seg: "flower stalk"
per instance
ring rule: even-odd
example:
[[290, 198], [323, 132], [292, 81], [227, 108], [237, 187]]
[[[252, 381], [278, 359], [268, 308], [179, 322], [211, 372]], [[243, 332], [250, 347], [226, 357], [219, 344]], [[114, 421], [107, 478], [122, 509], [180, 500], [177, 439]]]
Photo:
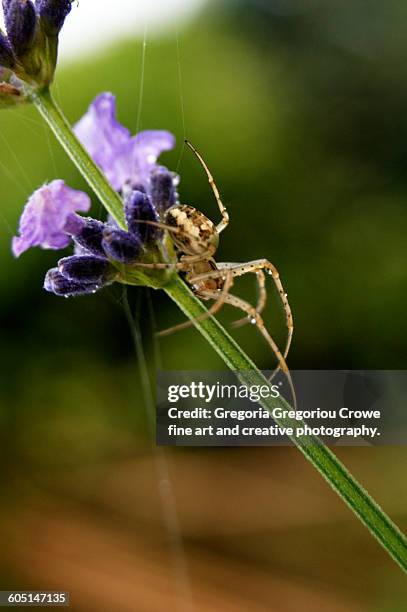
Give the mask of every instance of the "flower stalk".
[[32, 91], [29, 97], [49, 126], [64, 149], [88, 184], [92, 189], [106, 209], [116, 221], [123, 230], [126, 230], [126, 226], [123, 208], [123, 203], [119, 195], [106, 179], [103, 173], [88, 154], [84, 147], [75, 136], [69, 123], [58, 106], [53, 97], [49, 88], [38, 91]]
[[[355, 478], [351, 474], [330, 449], [316, 436], [292, 437], [292, 441], [324, 478], [338, 495], [342, 498], [361, 521], [377, 539], [403, 570], [407, 573], [407, 538]], [[229, 368], [234, 371], [242, 383], [248, 385], [261, 385], [268, 384], [267, 380], [252, 361], [214, 317], [199, 319], [206, 310], [202, 302], [195, 296], [178, 276], [174, 276], [164, 289], [187, 317], [194, 320], [195, 326], [224, 361]], [[274, 408], [279, 407], [285, 410], [292, 410], [291, 406], [281, 396], [276, 398], [263, 398], [258, 402], [271, 413]], [[295, 429], [304, 425], [304, 422], [285, 418], [278, 419], [273, 417], [276, 423], [281, 427]]]
[[[379, 542], [404, 571], [407, 572], [407, 539], [395, 524], [332, 452], [316, 436], [298, 437], [293, 436], [292, 441]], [[164, 288], [168, 295], [194, 324], [197, 329], [216, 351], [228, 367], [236, 373], [242, 383], [248, 385], [267, 385], [267, 380], [251, 360], [218, 322], [213, 316], [203, 320], [198, 317], [207, 312], [205, 306], [190, 290], [177, 274], [172, 274]], [[31, 92], [29, 96], [36, 107], [84, 178], [110, 214], [122, 228], [126, 229], [123, 207], [120, 197], [77, 139], [64, 115], [54, 101], [50, 91], [47, 88]], [[286, 410], [292, 407], [281, 397], [276, 399], [264, 398], [259, 401], [262, 407], [269, 411], [278, 406]], [[275, 420], [280, 427], [299, 427], [301, 422], [284, 418]]]

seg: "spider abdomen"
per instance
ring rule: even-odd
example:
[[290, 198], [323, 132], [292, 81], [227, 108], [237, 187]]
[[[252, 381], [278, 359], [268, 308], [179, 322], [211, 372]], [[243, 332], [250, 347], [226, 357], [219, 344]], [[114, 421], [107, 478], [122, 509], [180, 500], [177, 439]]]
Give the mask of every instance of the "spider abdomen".
[[212, 254], [216, 251], [219, 240], [219, 235], [213, 222], [202, 213], [193, 207], [186, 205], [178, 205], [169, 209], [165, 216], [165, 222], [172, 227], [179, 229], [179, 233], [173, 233], [172, 238], [174, 243], [181, 252], [187, 255], [197, 255]]
[[187, 282], [191, 284], [195, 292], [199, 295], [203, 292], [208, 291], [220, 291], [224, 285], [224, 281], [223, 277], [213, 278], [210, 277], [203, 280], [194, 280], [195, 277], [202, 275], [209, 274], [218, 270], [215, 260], [209, 259], [190, 264], [190, 271], [187, 273], [186, 278]]

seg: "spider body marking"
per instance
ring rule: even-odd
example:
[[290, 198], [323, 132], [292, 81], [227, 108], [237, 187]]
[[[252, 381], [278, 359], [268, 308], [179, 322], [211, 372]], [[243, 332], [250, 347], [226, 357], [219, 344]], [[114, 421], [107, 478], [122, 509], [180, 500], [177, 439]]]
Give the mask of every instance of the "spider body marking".
[[[144, 222], [161, 228], [169, 232], [179, 257], [177, 264], [134, 264], [140, 266], [158, 268], [172, 267], [185, 274], [186, 280], [194, 292], [200, 299], [214, 301], [208, 312], [200, 316], [195, 320], [201, 320], [218, 312], [225, 303], [245, 312], [246, 318], [236, 322], [237, 326], [248, 321], [256, 326], [269, 345], [278, 360], [278, 364], [269, 381], [280, 368], [286, 375], [291, 388], [295, 407], [296, 403], [295, 391], [286, 362], [293, 334], [293, 320], [290, 307], [276, 267], [266, 259], [261, 259], [243, 263], [215, 262], [214, 258], [219, 242], [219, 235], [229, 224], [229, 215], [221, 199], [219, 191], [207, 165], [200, 154], [190, 143], [186, 141], [204, 169], [221, 213], [221, 221], [216, 225], [200, 211], [188, 205], [176, 204], [165, 212], [163, 223], [144, 221]], [[282, 353], [273, 338], [269, 333], [260, 314], [266, 305], [265, 271], [270, 275], [279, 294], [285, 312], [288, 334], [285, 348]], [[258, 301], [256, 307], [237, 296], [230, 294], [229, 290], [233, 285], [234, 279], [248, 273], [256, 274], [258, 293]], [[157, 335], [163, 336], [191, 326], [194, 321], [188, 321], [161, 332]]]
[[203, 255], [211, 251], [216, 252], [219, 242], [219, 235], [213, 222], [201, 212], [191, 206], [182, 204], [171, 207], [165, 214], [164, 221], [171, 227], [178, 228], [181, 233], [173, 235], [172, 239], [177, 248], [186, 255]]
[[[187, 282], [191, 285], [195, 293], [203, 299], [208, 300], [202, 293], [206, 291], [221, 291], [225, 283], [224, 277], [213, 278], [209, 276], [202, 280], [193, 281], [197, 276], [210, 274], [218, 269], [213, 257], [219, 244], [219, 234], [214, 223], [201, 212], [189, 205], [176, 205], [167, 211], [164, 218], [165, 223], [170, 227], [179, 229], [179, 233], [173, 233], [172, 240], [180, 255], [180, 264], [184, 264]], [[194, 261], [196, 257], [202, 258]]]

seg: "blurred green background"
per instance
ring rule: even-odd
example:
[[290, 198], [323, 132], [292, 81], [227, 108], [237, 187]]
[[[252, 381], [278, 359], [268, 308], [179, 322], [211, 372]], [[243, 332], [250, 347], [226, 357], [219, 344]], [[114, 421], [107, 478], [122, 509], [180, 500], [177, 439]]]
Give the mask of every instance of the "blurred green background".
[[[244, 610], [405, 611], [407, 590], [404, 576], [295, 449], [172, 449], [156, 456], [148, 436], [138, 368], [120, 302], [121, 288], [113, 287], [95, 296], [64, 300], [42, 291], [43, 276], [60, 255], [35, 249], [14, 261], [9, 248], [23, 205], [34, 188], [58, 176], [75, 188], [88, 189], [32, 107], [0, 114], [1, 237], [0, 254], [1, 372], [0, 420], [1, 453], [0, 588], [71, 590], [74, 610], [191, 610]], [[217, 209], [201, 167], [181, 145], [185, 135], [199, 148], [215, 177], [232, 218], [222, 237], [218, 260], [239, 261], [267, 257], [279, 268], [294, 312], [295, 336], [288, 363], [292, 369], [405, 369], [407, 333], [403, 324], [407, 281], [406, 231], [407, 227], [407, 6], [398, 0], [361, 2], [258, 1], [212, 4], [177, 34], [175, 28], [148, 37], [141, 108], [140, 99], [142, 40], [129, 39], [59, 69], [54, 93], [71, 122], [78, 120], [99, 91], [116, 93], [120, 120], [135, 132], [139, 116], [142, 128], [167, 128], [177, 135], [178, 149], [162, 157], [164, 163], [181, 174], [181, 202], [192, 204], [216, 220]], [[337, 453], [402, 527], [407, 528], [405, 477], [407, 453], [403, 448], [340, 448]], [[159, 341], [161, 365], [168, 369], [223, 369], [220, 360], [193, 329]], [[183, 317], [162, 293], [129, 290], [131, 306], [140, 308], [143, 337], [152, 371], [155, 365], [151, 331], [181, 321]], [[270, 367], [274, 359], [251, 326], [233, 333], [261, 367]], [[162, 503], [170, 508], [173, 494], [184, 539], [185, 557], [166, 534]], [[270, 298], [266, 321], [281, 342], [284, 337], [284, 318], [275, 295]], [[255, 297], [253, 279], [242, 279], [239, 292], [249, 300]], [[226, 323], [237, 317], [226, 309], [219, 318]], [[104, 216], [99, 204], [95, 201], [93, 215]]]

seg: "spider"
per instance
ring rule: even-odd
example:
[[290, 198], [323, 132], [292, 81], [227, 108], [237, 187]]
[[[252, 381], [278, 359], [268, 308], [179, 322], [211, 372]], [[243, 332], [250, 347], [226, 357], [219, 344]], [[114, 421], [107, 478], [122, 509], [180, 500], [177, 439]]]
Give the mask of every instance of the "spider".
[[[289, 371], [286, 362], [293, 335], [293, 319], [290, 307], [276, 267], [266, 259], [259, 259], [243, 263], [215, 262], [214, 256], [218, 247], [220, 234], [229, 224], [229, 215], [222, 201], [217, 186], [207, 165], [200, 154], [189, 141], [185, 141], [197, 158], [205, 171], [222, 217], [217, 226], [200, 211], [191, 206], [177, 203], [165, 212], [163, 223], [148, 221], [139, 221], [167, 230], [172, 235], [172, 239], [179, 257], [178, 264], [135, 264], [143, 267], [166, 268], [172, 267], [185, 274], [185, 279], [197, 296], [203, 300], [214, 300], [214, 304], [198, 319], [201, 320], [217, 313], [225, 303], [242, 310], [246, 315], [243, 319], [234, 322], [233, 326], [240, 326], [247, 322], [254, 323], [273, 351], [278, 361], [278, 365], [272, 376], [280, 369], [288, 375]], [[267, 300], [265, 281], [265, 271], [271, 275], [281, 300], [285, 313], [288, 334], [285, 349], [282, 353], [274, 340], [267, 330], [261, 315]], [[229, 293], [235, 278], [252, 272], [256, 275], [258, 290], [258, 301], [256, 307], [241, 298]], [[194, 321], [187, 321], [174, 327], [161, 331], [158, 335], [163, 336], [192, 326]]]

